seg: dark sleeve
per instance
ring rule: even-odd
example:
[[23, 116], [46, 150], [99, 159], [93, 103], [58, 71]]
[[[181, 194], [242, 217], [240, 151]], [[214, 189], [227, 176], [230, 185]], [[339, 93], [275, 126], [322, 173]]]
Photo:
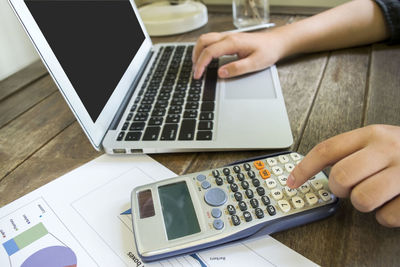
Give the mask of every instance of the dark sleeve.
[[390, 44], [400, 43], [400, 0], [375, 0], [375, 1], [381, 9], [383, 13], [390, 35], [389, 39], [388, 40]]

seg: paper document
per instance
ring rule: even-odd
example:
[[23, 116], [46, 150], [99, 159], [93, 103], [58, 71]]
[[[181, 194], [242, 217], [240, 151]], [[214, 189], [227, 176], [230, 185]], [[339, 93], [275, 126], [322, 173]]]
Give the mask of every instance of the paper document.
[[145, 264], [137, 254], [131, 223], [131, 215], [127, 212], [130, 208], [130, 193], [133, 188], [140, 185], [175, 176], [175, 174], [146, 155], [134, 156], [115, 156], [103, 155], [44, 186], [5, 206], [0, 209], [0, 266], [47, 267], [61, 266], [70, 267], [111, 266], [115, 267], [122, 266], [254, 266], [316, 266], [314, 263], [267, 235], [213, 248], [198, 253]]

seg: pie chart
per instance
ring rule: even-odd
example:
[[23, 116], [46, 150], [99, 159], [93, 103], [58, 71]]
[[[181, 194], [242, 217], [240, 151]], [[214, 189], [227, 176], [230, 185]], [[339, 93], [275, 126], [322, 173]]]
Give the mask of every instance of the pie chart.
[[63, 246], [50, 246], [52, 247], [47, 247], [37, 251], [26, 259], [21, 266], [22, 267], [77, 267], [77, 258], [74, 252], [70, 248]]

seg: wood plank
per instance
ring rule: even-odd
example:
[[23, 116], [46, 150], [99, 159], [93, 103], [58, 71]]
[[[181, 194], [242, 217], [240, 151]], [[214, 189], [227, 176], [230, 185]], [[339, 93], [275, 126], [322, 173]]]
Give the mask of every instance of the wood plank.
[[53, 81], [49, 75], [47, 75], [42, 78], [40, 78], [27, 86], [22, 90], [18, 91], [2, 101], [0, 107], [0, 128], [26, 111], [50, 95], [57, 91], [57, 89]]
[[56, 178], [103, 154], [94, 149], [83, 132], [79, 124], [75, 121], [47, 144], [41, 148], [22, 164], [3, 179], [0, 184], [0, 207], [42, 186]]
[[0, 167], [0, 180], [3, 178], [40, 148], [62, 131], [75, 120], [75, 118], [66, 104], [65, 101], [59, 93], [55, 93], [42, 102], [1, 129], [0, 130], [0, 162], [2, 163]]
[[400, 125], [400, 107], [399, 103], [400, 97], [400, 45], [394, 46], [388, 46], [383, 44], [373, 45], [371, 61], [371, 66], [369, 82], [369, 97], [367, 101], [367, 109], [365, 121], [365, 125], [378, 123]]
[[47, 74], [47, 70], [43, 64], [40, 60], [38, 60], [28, 66], [20, 71], [1, 81], [0, 82], [0, 101], [12, 94], [16, 92], [25, 86], [39, 78]]

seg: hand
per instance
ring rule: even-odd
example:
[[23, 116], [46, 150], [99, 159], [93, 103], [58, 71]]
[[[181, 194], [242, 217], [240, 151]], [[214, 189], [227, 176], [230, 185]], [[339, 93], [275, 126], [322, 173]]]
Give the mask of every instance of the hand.
[[251, 72], [263, 69], [273, 64], [283, 56], [283, 42], [278, 40], [282, 36], [271, 32], [253, 33], [209, 33], [200, 36], [194, 48], [192, 57], [194, 72], [194, 78], [199, 79], [202, 75], [206, 67], [213, 58], [218, 58], [224, 55], [230, 55], [237, 54], [239, 60], [227, 64], [219, 68], [218, 73], [219, 77], [224, 78], [232, 77]]
[[329, 178], [329, 188], [337, 197], [350, 197], [353, 206], [361, 212], [369, 212], [377, 209], [376, 218], [379, 223], [388, 227], [400, 227], [400, 127], [385, 125], [372, 125], [366, 127], [347, 132], [323, 141], [312, 149], [296, 167], [289, 176], [287, 182], [289, 187], [296, 188], [303, 184], [307, 179], [313, 176], [327, 166], [332, 166]]

